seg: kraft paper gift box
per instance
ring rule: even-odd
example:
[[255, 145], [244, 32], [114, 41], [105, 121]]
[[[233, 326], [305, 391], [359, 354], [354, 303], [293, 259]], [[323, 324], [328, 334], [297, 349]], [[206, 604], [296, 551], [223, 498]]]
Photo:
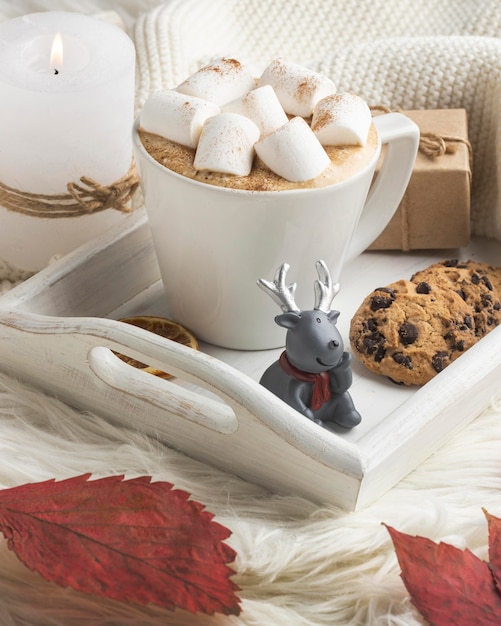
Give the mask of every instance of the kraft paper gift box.
[[[471, 155], [468, 141], [467, 118], [465, 109], [421, 110], [403, 111], [403, 113], [417, 123], [421, 132], [421, 142], [413, 173], [404, 197], [391, 221], [383, 232], [368, 249], [375, 250], [443, 249], [461, 247], [467, 245], [470, 239], [470, 200], [471, 178]], [[428, 151], [435, 154], [439, 156], [427, 156]]]

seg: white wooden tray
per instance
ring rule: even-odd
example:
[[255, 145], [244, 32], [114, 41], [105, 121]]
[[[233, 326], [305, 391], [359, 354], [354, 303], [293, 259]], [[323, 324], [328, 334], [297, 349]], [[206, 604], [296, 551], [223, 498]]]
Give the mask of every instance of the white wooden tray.
[[[71, 253], [0, 298], [0, 368], [31, 383], [77, 407], [102, 414], [117, 423], [146, 432], [189, 455], [274, 490], [296, 493], [353, 511], [375, 500], [487, 407], [501, 387], [501, 327], [493, 331], [421, 389], [405, 388], [372, 374], [354, 361], [354, 381], [350, 392], [363, 418], [362, 425], [348, 432], [326, 430], [305, 419], [258, 384], [259, 376], [281, 351], [239, 352], [202, 345], [199, 353], [116, 320], [127, 315], [150, 314], [169, 316], [145, 213], [137, 210], [125, 224]], [[433, 261], [449, 257], [470, 258], [501, 265], [501, 243], [483, 239], [462, 250], [415, 253], [366, 252], [346, 271], [334, 306], [342, 312], [338, 324], [346, 342], [350, 318], [364, 296], [375, 287], [409, 275]], [[112, 353], [112, 349], [177, 375], [175, 380], [163, 380], [125, 364]]]

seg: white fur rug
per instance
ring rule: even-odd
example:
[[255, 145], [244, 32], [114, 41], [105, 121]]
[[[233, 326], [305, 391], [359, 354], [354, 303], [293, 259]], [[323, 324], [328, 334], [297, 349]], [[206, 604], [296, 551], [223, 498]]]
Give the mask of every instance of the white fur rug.
[[272, 493], [185, 457], [140, 434], [110, 425], [98, 416], [79, 413], [55, 399], [43, 395], [4, 375], [0, 375], [0, 486], [4, 488], [55, 477], [59, 479], [91, 472], [97, 477], [124, 473], [129, 477], [146, 474], [189, 491], [234, 533], [228, 541], [237, 552], [235, 581], [241, 589], [242, 611], [240, 617], [198, 616], [151, 607], [144, 608], [85, 595], [52, 584], [26, 569], [8, 549], [5, 541], [0, 542], [0, 626], [158, 626], [163, 625], [190, 626], [321, 626], [325, 625], [410, 626], [425, 624], [411, 604], [399, 576], [399, 567], [384, 522], [410, 534], [418, 534], [471, 549], [482, 558], [487, 558], [487, 529], [482, 507], [501, 517], [501, 399], [371, 507], [356, 513], [344, 513], [331, 507], [322, 508], [300, 498]]

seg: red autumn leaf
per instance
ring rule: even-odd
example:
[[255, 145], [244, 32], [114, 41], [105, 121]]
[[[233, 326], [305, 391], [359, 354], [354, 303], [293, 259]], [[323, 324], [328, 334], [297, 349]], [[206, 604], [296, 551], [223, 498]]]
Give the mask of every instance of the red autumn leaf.
[[427, 538], [410, 536], [387, 526], [393, 542], [401, 569], [401, 577], [416, 607], [432, 626], [497, 626], [501, 625], [501, 596], [498, 592], [488, 564], [477, 557], [467, 549], [463, 551], [445, 543], [437, 544]]
[[491, 569], [495, 578], [498, 591], [501, 591], [501, 519], [489, 514], [484, 508], [484, 513], [488, 522], [489, 542], [489, 558]]
[[239, 600], [235, 595], [237, 587], [229, 578], [234, 572], [227, 564], [235, 559], [235, 552], [222, 541], [231, 534], [226, 528], [213, 521], [213, 516], [200, 503], [190, 500], [187, 492], [173, 489], [168, 482], [151, 482], [149, 476], [125, 480], [122, 475], [89, 481], [89, 474], [58, 482], [52, 481], [30, 484], [0, 491], [0, 529], [21, 561], [49, 581], [87, 593], [139, 604], [153, 603], [171, 609], [178, 607], [192, 612], [240, 614]]

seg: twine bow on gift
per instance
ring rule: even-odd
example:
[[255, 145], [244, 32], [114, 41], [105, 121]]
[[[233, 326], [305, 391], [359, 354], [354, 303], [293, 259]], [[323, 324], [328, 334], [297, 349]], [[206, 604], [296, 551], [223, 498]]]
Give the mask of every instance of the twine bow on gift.
[[[457, 151], [459, 143], [467, 147], [469, 157], [470, 173], [472, 169], [472, 147], [469, 141], [461, 137], [439, 135], [439, 134], [431, 132], [420, 132], [419, 151], [424, 155], [432, 159], [440, 157], [446, 154], [453, 154]], [[370, 107], [371, 111], [380, 111], [384, 113], [389, 113], [393, 110], [383, 105], [375, 105]]]
[[445, 136], [441, 136], [435, 133], [425, 132], [421, 132], [420, 136], [419, 149], [422, 153], [431, 158], [436, 158], [444, 155], [448, 153], [452, 154], [457, 151], [457, 143], [460, 142], [465, 144], [469, 144], [466, 140], [459, 138]]
[[6, 185], [0, 182], [0, 205], [11, 211], [34, 217], [45, 218], [58, 218], [75, 217], [92, 214], [108, 209], [112, 209], [124, 212], [131, 212], [129, 203], [139, 185], [139, 181], [134, 160], [127, 173], [120, 179], [109, 185], [103, 185], [88, 177], [82, 176], [79, 183], [71, 182], [66, 185], [68, 193], [54, 194], [41, 194], [26, 192]]

